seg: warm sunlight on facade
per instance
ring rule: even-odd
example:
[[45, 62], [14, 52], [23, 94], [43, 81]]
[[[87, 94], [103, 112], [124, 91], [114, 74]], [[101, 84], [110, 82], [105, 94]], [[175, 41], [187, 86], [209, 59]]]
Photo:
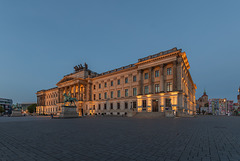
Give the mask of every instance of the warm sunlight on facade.
[[70, 94], [78, 100], [76, 104], [78, 111], [76, 112], [86, 115], [127, 115], [139, 112], [152, 113], [157, 112], [162, 113], [169, 111], [178, 116], [189, 115], [194, 115], [196, 110], [195, 97], [196, 86], [191, 77], [189, 70], [190, 66], [185, 52], [180, 49], [174, 48], [173, 49], [143, 58], [139, 59], [137, 63], [126, 66], [99, 74], [90, 70], [86, 63], [84, 67], [81, 65], [75, 67], [75, 72], [65, 76], [57, 83], [57, 87], [47, 90], [42, 90], [37, 92], [38, 103], [37, 110], [37, 114], [56, 114], [60, 111], [63, 104], [63, 93]]

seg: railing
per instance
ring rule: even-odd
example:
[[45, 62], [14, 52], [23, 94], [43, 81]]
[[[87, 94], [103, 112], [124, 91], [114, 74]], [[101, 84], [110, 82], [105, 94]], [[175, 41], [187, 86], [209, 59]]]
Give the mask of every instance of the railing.
[[140, 62], [154, 58], [164, 55], [177, 51], [181, 51], [181, 49], [178, 50], [175, 46], [175, 48], [165, 51], [152, 55], [139, 59], [138, 58], [138, 62]]
[[129, 64], [131, 65], [121, 67], [116, 69], [105, 72], [97, 75], [98, 76], [100, 76], [108, 74], [119, 71], [130, 68], [135, 66], [135, 64]]

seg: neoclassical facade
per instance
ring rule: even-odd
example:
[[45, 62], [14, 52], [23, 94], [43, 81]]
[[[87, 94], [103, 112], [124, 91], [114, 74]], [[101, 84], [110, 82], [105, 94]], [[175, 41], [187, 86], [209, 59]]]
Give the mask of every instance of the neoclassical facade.
[[156, 112], [163, 113], [167, 110], [173, 110], [175, 115], [183, 114], [190, 115], [194, 115], [196, 111], [195, 92], [197, 88], [193, 81], [189, 71], [190, 66], [185, 52], [180, 49], [174, 48], [173, 49], [165, 51], [139, 59], [137, 63], [132, 64], [99, 74], [88, 69], [87, 63], [84, 66], [80, 65], [74, 67], [75, 71], [70, 74], [65, 76], [57, 83], [57, 87], [47, 90], [42, 90], [37, 92], [37, 113], [42, 114], [56, 114], [61, 111], [64, 99], [63, 94], [65, 93], [77, 98], [76, 106], [80, 115], [92, 115], [96, 114], [117, 115], [129, 115], [140, 112], [151, 113]]

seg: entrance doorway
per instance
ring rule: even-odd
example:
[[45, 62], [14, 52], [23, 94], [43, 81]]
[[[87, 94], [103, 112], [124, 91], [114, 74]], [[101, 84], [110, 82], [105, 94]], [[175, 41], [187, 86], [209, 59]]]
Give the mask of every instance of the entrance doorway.
[[152, 112], [158, 112], [158, 100], [152, 100]]

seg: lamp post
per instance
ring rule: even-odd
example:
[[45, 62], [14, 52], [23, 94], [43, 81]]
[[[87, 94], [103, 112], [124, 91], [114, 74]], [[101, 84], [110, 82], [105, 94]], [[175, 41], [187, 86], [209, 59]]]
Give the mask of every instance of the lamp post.
[[227, 112], [228, 116], [229, 116], [228, 103], [228, 101], [226, 101], [227, 103]]
[[227, 107], [226, 114], [227, 115], [228, 115], [228, 111], [227, 100], [225, 98], [224, 101], [225, 107]]

